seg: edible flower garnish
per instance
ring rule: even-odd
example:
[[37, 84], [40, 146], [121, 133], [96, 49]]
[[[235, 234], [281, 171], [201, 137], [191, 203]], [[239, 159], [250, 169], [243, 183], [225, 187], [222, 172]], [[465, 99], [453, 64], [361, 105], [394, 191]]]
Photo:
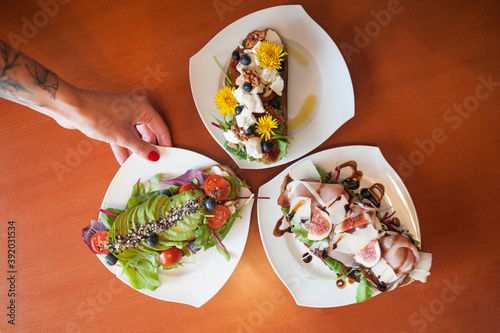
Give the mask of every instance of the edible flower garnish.
[[260, 63], [260, 67], [262, 68], [277, 69], [275, 70], [281, 69], [281, 62], [284, 58], [283, 47], [275, 43], [273, 43], [263, 40], [260, 45], [256, 50], [257, 59], [258, 57]]
[[235, 114], [235, 109], [237, 105], [237, 101], [232, 92], [236, 88], [227, 86], [220, 89], [215, 97], [215, 103], [217, 108], [222, 115], [226, 116], [230, 114]]
[[274, 128], [278, 128], [278, 124], [276, 119], [269, 115], [264, 115], [258, 119], [256, 123], [255, 130], [256, 133], [261, 135], [261, 139], [270, 140], [271, 136], [271, 134], [275, 134], [273, 131]]

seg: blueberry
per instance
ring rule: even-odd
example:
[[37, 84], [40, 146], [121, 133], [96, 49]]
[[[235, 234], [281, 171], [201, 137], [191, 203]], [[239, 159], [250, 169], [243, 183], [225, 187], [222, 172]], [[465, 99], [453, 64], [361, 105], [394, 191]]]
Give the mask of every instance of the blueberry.
[[232, 52], [232, 59], [235, 60], [239, 60], [240, 58], [239, 52], [240, 51], [236, 50]]
[[277, 109], [281, 109], [281, 102], [279, 97], [277, 97], [272, 100], [271, 100], [270, 104], [273, 108]]
[[281, 68], [277, 71], [282, 72], [283, 72], [283, 71], [285, 68], [285, 60], [281, 60], [280, 64]]
[[252, 84], [249, 82], [245, 82], [243, 85], [243, 89], [248, 92], [251, 92], [253, 88]]
[[240, 105], [236, 106], [235, 110], [235, 114], [238, 115], [243, 111], [244, 106], [243, 105]]
[[217, 201], [213, 198], [211, 197], [207, 199], [205, 205], [208, 210], [212, 210], [216, 208], [217, 204]]
[[272, 141], [266, 141], [262, 143], [262, 151], [266, 153], [272, 152], [270, 151], [272, 150], [274, 146]]
[[191, 240], [188, 245], [191, 250], [195, 252], [199, 251], [202, 248], [195, 248], [194, 245], [194, 241], [196, 240]]
[[251, 125], [247, 128], [246, 133], [248, 135], [253, 135], [255, 132], [255, 125]]
[[157, 245], [159, 240], [159, 238], [157, 234], [152, 234], [154, 235], [150, 235], [146, 240], [147, 245], [151, 247], [153, 247]]
[[251, 62], [251, 57], [247, 54], [242, 54], [240, 57], [240, 62], [244, 65], [246, 66], [250, 64]]
[[161, 191], [160, 190], [160, 195], [166, 195], [170, 197], [172, 196], [172, 194], [170, 190], [169, 189], [165, 189]]
[[112, 253], [108, 253], [105, 259], [106, 264], [110, 266], [114, 266], [116, 263], [118, 259]]

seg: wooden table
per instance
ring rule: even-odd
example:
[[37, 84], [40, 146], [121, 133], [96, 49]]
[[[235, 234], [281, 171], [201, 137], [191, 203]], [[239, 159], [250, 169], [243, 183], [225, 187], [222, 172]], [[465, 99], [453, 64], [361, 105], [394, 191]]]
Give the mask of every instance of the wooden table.
[[[1, 332], [179, 331], [186, 332], [331, 332], [491, 332], [500, 330], [499, 292], [498, 217], [499, 154], [500, 56], [500, 4], [496, 1], [423, 1], [395, 0], [355, 2], [353, 1], [298, 1], [339, 46], [349, 68], [355, 91], [356, 115], [312, 153], [330, 148], [355, 144], [378, 146], [390, 164], [399, 172], [411, 194], [419, 216], [424, 251], [433, 252], [433, 266], [427, 283], [412, 285], [361, 304], [335, 308], [316, 309], [297, 306], [267, 260], [261, 241], [254, 207], [246, 249], [236, 270], [221, 290], [201, 308], [161, 301], [146, 296], [120, 283], [87, 249], [80, 239], [81, 229], [95, 217], [108, 185], [119, 167], [108, 145], [88, 139], [79, 132], [60, 128], [52, 119], [14, 103], [1, 100], [0, 219], [1, 225]], [[201, 153], [223, 163], [231, 163], [229, 156], [215, 143], [199, 118], [191, 94], [188, 73], [189, 59], [226, 25], [254, 11], [289, 2], [224, 0], [171, 2], [163, 1], [125, 2], [113, 0], [100, 2], [43, 0], [2, 5], [0, 35], [3, 40], [15, 38], [18, 48], [80, 87], [104, 91], [127, 92], [143, 87], [145, 76], [152, 70], [159, 72], [157, 88], [148, 91], [148, 96], [170, 126], [175, 146]], [[14, 298], [8, 296], [7, 237], [8, 221], [15, 221], [16, 266]], [[255, 190], [288, 165], [258, 171], [244, 170], [238, 171]], [[15, 327], [7, 323], [10, 299], [15, 299]]]

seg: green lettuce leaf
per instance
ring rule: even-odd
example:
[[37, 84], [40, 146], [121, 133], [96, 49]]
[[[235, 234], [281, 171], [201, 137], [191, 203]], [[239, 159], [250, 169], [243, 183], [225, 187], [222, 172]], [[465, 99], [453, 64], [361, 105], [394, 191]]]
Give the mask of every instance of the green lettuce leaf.
[[361, 278], [360, 276], [360, 282], [357, 289], [356, 298], [356, 303], [360, 303], [365, 301], [371, 298], [372, 296], [372, 291], [373, 287], [367, 280], [363, 275]]

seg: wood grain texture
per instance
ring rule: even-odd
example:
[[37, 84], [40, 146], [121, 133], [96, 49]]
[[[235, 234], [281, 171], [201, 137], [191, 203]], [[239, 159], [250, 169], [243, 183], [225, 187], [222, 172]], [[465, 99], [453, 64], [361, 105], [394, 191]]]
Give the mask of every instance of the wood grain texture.
[[[500, 262], [496, 240], [498, 236], [498, 197], [494, 191], [499, 184], [500, 56], [500, 4], [496, 1], [412, 1], [374, 0], [358, 2], [317, 0], [298, 2], [341, 48], [353, 81], [357, 114], [314, 151], [358, 143], [377, 146], [403, 179], [418, 210], [424, 250], [433, 253], [434, 263], [427, 284], [414, 284], [362, 304], [330, 309], [299, 308], [274, 272], [263, 250], [254, 207], [247, 244], [240, 262], [230, 279], [215, 297], [199, 309], [149, 298], [121, 283], [88, 252], [80, 237], [82, 229], [95, 217], [109, 183], [119, 167], [108, 145], [93, 141], [76, 131], [61, 128], [51, 119], [19, 105], [1, 99], [0, 216], [1, 268], [0, 272], [1, 332], [56, 332], [121, 331], [245, 332], [352, 331], [393, 332], [491, 332], [499, 330], [498, 285]], [[285, 1], [159, 1], [127, 2], [114, 0], [102, 2], [70, 1], [64, 4], [49, 0], [8, 3], [1, 7], [0, 38], [7, 41], [15, 34], [25, 39], [17, 47], [78, 87], [124, 93], [143, 86], [149, 67], [163, 73], [155, 89], [148, 91], [148, 96], [171, 128], [174, 145], [207, 155], [221, 163], [231, 165], [231, 159], [210, 137], [197, 113], [190, 90], [188, 71], [189, 59], [226, 25], [256, 10], [289, 3]], [[8, 220], [16, 220], [17, 244], [16, 327], [7, 324], [6, 235]], [[261, 171], [241, 170], [237, 172], [256, 190], [287, 165]], [[39, 19], [36, 33], [25, 29], [26, 23]], [[45, 25], [41, 3], [51, 4]], [[225, 4], [228, 11], [217, 12], [216, 5]], [[389, 8], [396, 12], [384, 17]], [[494, 82], [485, 88], [484, 80]], [[361, 38], [360, 31], [371, 36]]]

